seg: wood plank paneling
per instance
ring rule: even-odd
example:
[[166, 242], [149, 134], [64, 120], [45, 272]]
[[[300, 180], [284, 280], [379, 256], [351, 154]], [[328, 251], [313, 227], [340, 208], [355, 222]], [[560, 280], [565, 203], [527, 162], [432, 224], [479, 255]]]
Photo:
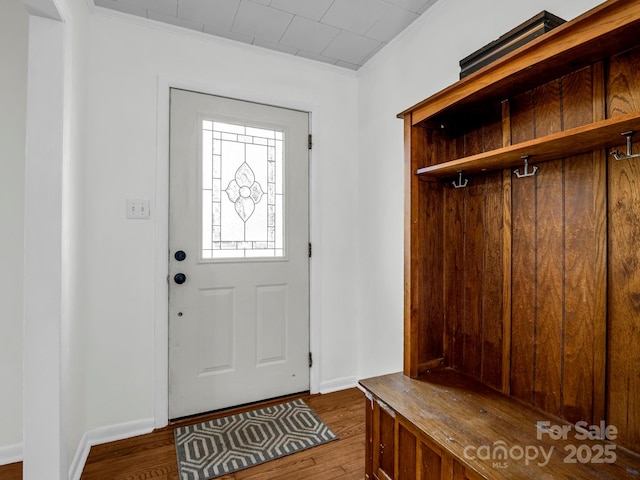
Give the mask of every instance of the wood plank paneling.
[[592, 153], [568, 159], [565, 163], [564, 207], [565, 211], [564, 286], [564, 347], [562, 361], [563, 376], [562, 385], [562, 417], [571, 422], [587, 421], [591, 424], [600, 422], [604, 417], [594, 417], [594, 412], [603, 412], [604, 404], [596, 405], [596, 399], [602, 402], [605, 385], [602, 376], [596, 376], [596, 369], [601, 370], [607, 342], [599, 334], [606, 323], [606, 304], [601, 300], [606, 293], [606, 201], [605, 195], [606, 181], [606, 165], [598, 155]]
[[481, 124], [474, 124], [467, 127], [464, 136], [464, 145], [463, 156], [467, 156], [476, 154], [484, 152], [484, 141], [483, 134], [484, 126]]
[[444, 316], [445, 317], [443, 300], [444, 276], [444, 260], [442, 255], [435, 252], [442, 252], [444, 245], [444, 195], [445, 187], [440, 183], [425, 183], [421, 182], [420, 187], [425, 204], [424, 209], [424, 232], [422, 273], [430, 275], [431, 281], [420, 286], [420, 294], [423, 298], [421, 319], [418, 329], [421, 340], [421, 351], [419, 355], [419, 365], [423, 364], [443, 357]]
[[609, 69], [606, 88], [607, 96], [607, 118], [615, 117], [621, 115], [632, 112], [636, 112], [640, 110], [640, 77], [637, 75], [640, 70], [640, 47], [636, 47], [613, 57], [609, 62]]
[[513, 208], [511, 390], [512, 395], [545, 411], [574, 422], [600, 420], [593, 415], [602, 411], [604, 386], [603, 359], [605, 348], [603, 327], [606, 306], [605, 257], [606, 228], [605, 169], [599, 154], [589, 154], [542, 164], [535, 178], [513, 179]]
[[446, 363], [452, 366], [461, 368], [463, 359], [463, 346], [462, 328], [464, 313], [463, 309], [464, 303], [464, 278], [464, 236], [463, 232], [464, 218], [464, 209], [465, 189], [446, 188], [445, 193], [445, 215], [447, 219], [444, 226], [444, 244], [450, 246], [444, 250], [445, 280], [444, 286], [445, 330], [444, 351]]
[[564, 263], [563, 254], [564, 247], [563, 228], [563, 161], [546, 162], [536, 177], [537, 182], [536, 255], [536, 319], [535, 326], [534, 405], [543, 410], [559, 416], [561, 412], [561, 385], [564, 332], [563, 297], [564, 293], [563, 276]]
[[502, 389], [503, 346], [504, 319], [503, 310], [504, 267], [504, 212], [503, 176], [501, 172], [473, 177], [465, 189], [446, 189], [446, 202], [445, 245], [451, 248], [444, 249], [445, 281], [445, 355], [449, 365], [453, 365], [477, 379], [483, 379], [494, 388]]
[[529, 91], [522, 94], [512, 97], [509, 102], [510, 108], [510, 118], [511, 140], [510, 144], [513, 145], [535, 138], [534, 120], [533, 97], [532, 92]]
[[511, 380], [510, 391], [513, 396], [527, 403], [533, 402], [534, 368], [535, 363], [534, 352], [536, 341], [536, 333], [535, 329], [537, 280], [536, 273], [536, 230], [537, 205], [536, 176], [512, 180], [512, 279], [511, 354]]
[[501, 171], [486, 176], [485, 183], [483, 211], [483, 267], [481, 329], [480, 334], [482, 343], [480, 379], [486, 384], [499, 390], [503, 389], [503, 357], [504, 347], [503, 343], [504, 324], [504, 279], [506, 266], [504, 262], [504, 217], [503, 176]]
[[594, 66], [589, 66], [562, 78], [562, 116], [563, 130], [579, 127], [594, 122], [594, 117], [593, 101], [594, 99], [593, 80]]
[[496, 104], [490, 118], [486, 119], [483, 129], [483, 151], [488, 151], [503, 147], [502, 113], [502, 104]]
[[562, 125], [562, 121], [560, 90], [560, 80], [555, 80], [533, 89], [534, 130], [534, 137], [538, 138], [557, 133], [563, 130]]
[[463, 338], [462, 363], [461, 368], [463, 372], [475, 378], [480, 378], [482, 363], [482, 322], [484, 274], [485, 270], [484, 266], [485, 230], [483, 225], [484, 215], [484, 175], [471, 180], [469, 186], [464, 189], [465, 199], [463, 218], [464, 249], [463, 266], [464, 279], [462, 284], [464, 293], [463, 303], [457, 307], [462, 312], [461, 325]]
[[[609, 283], [608, 328], [608, 378], [607, 411], [609, 423], [616, 426], [619, 431], [619, 443], [635, 451], [640, 451], [640, 347], [640, 265], [640, 250], [637, 245], [640, 238], [640, 163], [637, 159], [618, 161], [609, 159], [609, 243], [608, 247], [609, 265], [608, 279]], [[634, 144], [636, 150], [640, 145]]]
[[503, 184], [502, 199], [503, 203], [502, 246], [502, 326], [503, 330], [502, 341], [503, 346], [502, 353], [502, 379], [501, 390], [504, 394], [511, 395], [511, 371], [512, 339], [512, 254], [513, 250], [512, 219], [512, 174], [510, 169], [505, 169], [502, 173], [503, 177], [502, 186]]

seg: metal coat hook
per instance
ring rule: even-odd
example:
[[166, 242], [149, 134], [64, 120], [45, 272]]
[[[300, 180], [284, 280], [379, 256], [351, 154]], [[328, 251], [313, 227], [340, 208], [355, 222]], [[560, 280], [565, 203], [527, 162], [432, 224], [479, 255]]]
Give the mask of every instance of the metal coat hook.
[[457, 181], [455, 180], [451, 182], [455, 189], [456, 188], [463, 188], [467, 186], [468, 182], [468, 178], [465, 178], [463, 183], [462, 172], [462, 170], [458, 170], [458, 179]]
[[520, 157], [524, 160], [524, 164], [523, 173], [520, 173], [519, 168], [514, 171], [515, 175], [519, 178], [530, 177], [536, 175], [536, 173], [539, 168], [538, 166], [533, 166], [531, 171], [529, 171], [529, 166], [528, 161], [529, 157], [528, 155]]
[[612, 151], [611, 153], [616, 160], [623, 160], [640, 157], [640, 153], [636, 154], [632, 154], [632, 138], [635, 132], [636, 131], [630, 131], [620, 134], [626, 137], [626, 141], [627, 153], [626, 155], [620, 155], [619, 151], [617, 150]]

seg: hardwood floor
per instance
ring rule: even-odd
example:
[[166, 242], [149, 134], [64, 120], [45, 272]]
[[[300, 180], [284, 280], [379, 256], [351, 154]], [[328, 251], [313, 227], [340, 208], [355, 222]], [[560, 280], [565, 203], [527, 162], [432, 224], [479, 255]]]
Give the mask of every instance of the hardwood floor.
[[[365, 419], [364, 396], [360, 390], [354, 388], [323, 395], [301, 395], [292, 398], [302, 398], [338, 436], [338, 440], [228, 475], [218, 478], [222, 480], [259, 480], [286, 479], [359, 480], [364, 479], [365, 449]], [[81, 480], [179, 480], [173, 437], [173, 428], [256, 408], [255, 406], [231, 410], [178, 422], [149, 434], [93, 447], [87, 460]], [[4, 480], [21, 480], [21, 470], [18, 463], [0, 468], [0, 478]], [[288, 398], [265, 403], [260, 406], [283, 402], [292, 399]]]
[[5, 480], [22, 480], [22, 463], [15, 463], [7, 465], [0, 466], [0, 479]]

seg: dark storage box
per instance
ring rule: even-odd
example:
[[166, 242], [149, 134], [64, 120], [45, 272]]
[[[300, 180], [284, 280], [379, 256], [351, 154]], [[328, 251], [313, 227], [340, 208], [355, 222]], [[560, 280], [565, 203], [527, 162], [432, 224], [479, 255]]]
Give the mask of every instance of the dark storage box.
[[546, 11], [543, 11], [487, 45], [461, 60], [459, 63], [461, 68], [460, 78], [464, 77], [521, 46], [560, 25], [566, 21]]

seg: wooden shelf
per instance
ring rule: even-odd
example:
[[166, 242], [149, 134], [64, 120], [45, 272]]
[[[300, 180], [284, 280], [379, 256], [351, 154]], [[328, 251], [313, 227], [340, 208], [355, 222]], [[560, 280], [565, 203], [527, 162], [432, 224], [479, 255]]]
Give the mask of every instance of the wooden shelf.
[[530, 165], [555, 159], [567, 157], [590, 151], [624, 145], [626, 140], [620, 134], [630, 131], [640, 131], [640, 112], [623, 115], [510, 146], [455, 160], [431, 166], [418, 169], [416, 173], [421, 176], [440, 178], [454, 178], [459, 170], [466, 174], [475, 174], [495, 170], [523, 165], [522, 157], [528, 155]]

